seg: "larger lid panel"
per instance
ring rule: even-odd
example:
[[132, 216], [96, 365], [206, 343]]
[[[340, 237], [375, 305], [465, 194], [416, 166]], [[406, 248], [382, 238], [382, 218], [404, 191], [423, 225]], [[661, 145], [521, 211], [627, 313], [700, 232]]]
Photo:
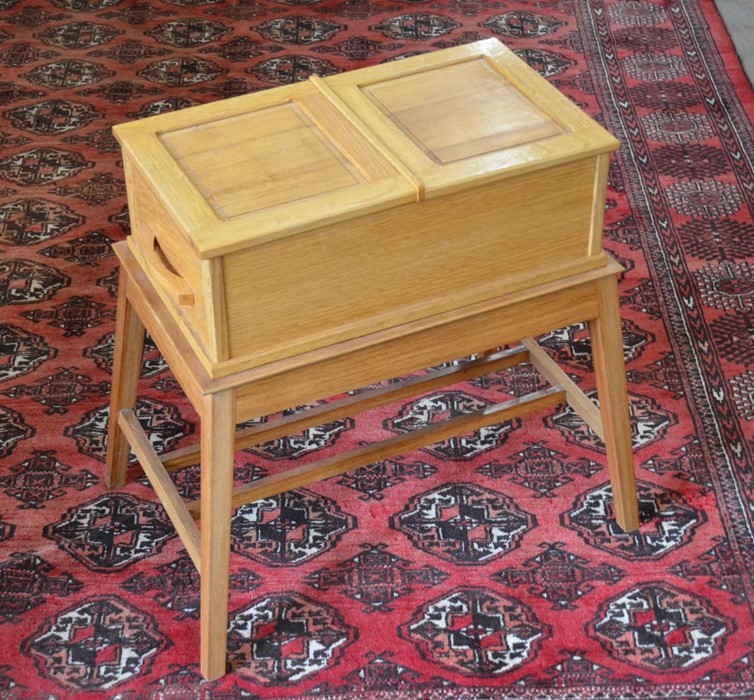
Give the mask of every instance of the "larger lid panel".
[[372, 144], [313, 82], [309, 81], [119, 125], [114, 129], [130, 161], [139, 169], [202, 258], [213, 257], [310, 229], [414, 201], [419, 197], [414, 181], [402, 174], [391, 152]]

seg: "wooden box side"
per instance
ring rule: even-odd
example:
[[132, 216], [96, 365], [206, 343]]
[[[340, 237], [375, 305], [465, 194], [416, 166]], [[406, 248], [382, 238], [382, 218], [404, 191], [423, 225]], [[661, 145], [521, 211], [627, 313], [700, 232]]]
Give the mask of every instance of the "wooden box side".
[[241, 367], [259, 364], [345, 340], [604, 265], [603, 255], [588, 254], [594, 216], [595, 158], [585, 158], [544, 171], [536, 172], [304, 233], [228, 255], [223, 260], [230, 361]]
[[201, 261], [186, 236], [181, 233], [179, 224], [173, 219], [140, 171], [125, 154], [124, 161], [132, 233], [129, 239], [129, 247], [152, 281], [163, 300], [197, 350], [211, 362], [223, 361], [228, 356], [224, 351], [224, 314], [216, 317], [210, 274], [212, 261]]

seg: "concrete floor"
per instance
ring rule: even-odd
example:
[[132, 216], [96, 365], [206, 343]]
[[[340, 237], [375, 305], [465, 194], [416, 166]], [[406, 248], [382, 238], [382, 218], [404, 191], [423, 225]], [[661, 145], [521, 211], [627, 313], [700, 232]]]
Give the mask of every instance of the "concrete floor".
[[718, 8], [739, 54], [750, 81], [754, 87], [754, 0], [714, 0]]

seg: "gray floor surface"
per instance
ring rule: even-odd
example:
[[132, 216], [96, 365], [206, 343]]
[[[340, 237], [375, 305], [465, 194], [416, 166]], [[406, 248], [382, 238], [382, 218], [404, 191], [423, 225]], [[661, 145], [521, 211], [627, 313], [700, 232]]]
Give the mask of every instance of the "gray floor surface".
[[730, 34], [750, 81], [754, 87], [754, 0], [714, 0]]

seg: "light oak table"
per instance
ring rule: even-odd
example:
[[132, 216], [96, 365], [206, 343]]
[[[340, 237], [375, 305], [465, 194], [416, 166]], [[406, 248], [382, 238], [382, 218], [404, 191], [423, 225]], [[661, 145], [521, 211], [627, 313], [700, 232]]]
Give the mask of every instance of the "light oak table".
[[[133, 450], [201, 574], [201, 670], [208, 679], [225, 674], [231, 515], [236, 507], [485, 426], [567, 401], [605, 443], [617, 524], [629, 532], [639, 525], [617, 285], [620, 266], [601, 249], [601, 234], [609, 154], [618, 142], [494, 39], [387, 64], [201, 106], [115, 127], [124, 155], [133, 235], [114, 246], [121, 265], [106, 478], [112, 488], [126, 483], [129, 452]], [[525, 362], [532, 362], [552, 385], [547, 389], [234, 488], [234, 451], [358, 412]], [[149, 333], [201, 419], [200, 445], [157, 456], [134, 414], [145, 333]], [[599, 409], [531, 338], [584, 320], [590, 329]], [[240, 423], [473, 354], [473, 359], [237, 432]], [[201, 463], [201, 498], [188, 504], [180, 498], [168, 472]]]

